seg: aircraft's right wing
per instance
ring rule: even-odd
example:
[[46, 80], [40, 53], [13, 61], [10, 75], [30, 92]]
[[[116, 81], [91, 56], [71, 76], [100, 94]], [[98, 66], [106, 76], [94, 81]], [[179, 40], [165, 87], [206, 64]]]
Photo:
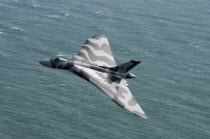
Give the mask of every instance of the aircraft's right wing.
[[73, 69], [75, 73], [88, 81], [97, 87], [103, 92], [116, 103], [123, 108], [133, 113], [138, 116], [145, 118], [147, 118], [147, 117], [130, 91], [124, 79], [118, 78], [117, 78], [114, 76], [109, 75], [106, 73], [100, 72], [90, 69], [76, 65], [74, 65], [72, 69]]

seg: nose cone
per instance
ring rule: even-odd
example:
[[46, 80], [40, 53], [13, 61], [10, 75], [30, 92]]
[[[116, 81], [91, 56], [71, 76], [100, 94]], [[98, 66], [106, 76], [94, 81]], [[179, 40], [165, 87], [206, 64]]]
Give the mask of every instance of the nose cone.
[[49, 59], [47, 59], [39, 61], [40, 64], [47, 67], [51, 67], [51, 63]]

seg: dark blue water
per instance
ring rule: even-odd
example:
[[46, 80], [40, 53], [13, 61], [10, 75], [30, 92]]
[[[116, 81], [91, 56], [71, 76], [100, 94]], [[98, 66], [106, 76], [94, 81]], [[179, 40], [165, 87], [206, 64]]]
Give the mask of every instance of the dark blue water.
[[[0, 0], [0, 117], [0, 138], [5, 139], [58, 139], [81, 138], [97, 139], [102, 138], [126, 138], [130, 139], [149, 138], [190, 138], [210, 138], [210, 84], [210, 0], [178, 0], [174, 1], [164, 0], [121, 0], [115, 1], [107, 0], [103, 1], [93, 0], [89, 1], [83, 0], [79, 1], [63, 0], [59, 1], [47, 0]], [[46, 58], [61, 57], [69, 57], [80, 50], [85, 40], [96, 34], [104, 34], [108, 37], [116, 62], [120, 64], [129, 61], [130, 59], [141, 60], [141, 64], [131, 71], [138, 77], [128, 81], [130, 89], [149, 118], [145, 120], [131, 114], [116, 105], [95, 87], [70, 72], [47, 68], [39, 65], [38, 61]]]

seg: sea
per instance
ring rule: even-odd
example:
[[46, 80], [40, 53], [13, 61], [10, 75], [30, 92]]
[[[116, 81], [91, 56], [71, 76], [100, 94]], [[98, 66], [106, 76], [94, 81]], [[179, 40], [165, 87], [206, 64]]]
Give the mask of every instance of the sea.
[[[210, 139], [210, 0], [87, 0], [0, 0], [0, 139]], [[39, 64], [39, 60], [58, 57], [69, 58], [80, 50], [86, 39], [97, 34], [107, 35], [116, 63], [121, 64], [133, 60], [140, 60], [141, 64], [132, 69], [131, 73], [135, 74], [138, 78], [127, 80], [130, 90], [148, 117], [148, 120], [138, 117], [119, 107], [97, 88], [81, 78], [68, 71], [48, 68]]]

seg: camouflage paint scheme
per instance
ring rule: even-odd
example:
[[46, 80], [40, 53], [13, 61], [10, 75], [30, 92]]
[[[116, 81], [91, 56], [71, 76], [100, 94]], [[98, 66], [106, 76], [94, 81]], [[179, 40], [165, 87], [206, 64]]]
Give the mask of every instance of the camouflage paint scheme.
[[80, 52], [75, 55], [71, 58], [67, 60], [62, 58], [49, 59], [38, 61], [43, 65], [48, 67], [68, 70], [83, 78], [97, 87], [118, 105], [134, 114], [143, 118], [147, 118], [144, 112], [130, 91], [128, 87], [127, 81], [123, 80], [126, 79], [135, 78], [135, 75], [128, 72], [131, 69], [141, 62], [132, 60], [131, 61], [118, 66], [116, 64], [114, 58], [112, 54], [108, 40], [104, 35], [95, 35], [87, 40], [80, 51]]

